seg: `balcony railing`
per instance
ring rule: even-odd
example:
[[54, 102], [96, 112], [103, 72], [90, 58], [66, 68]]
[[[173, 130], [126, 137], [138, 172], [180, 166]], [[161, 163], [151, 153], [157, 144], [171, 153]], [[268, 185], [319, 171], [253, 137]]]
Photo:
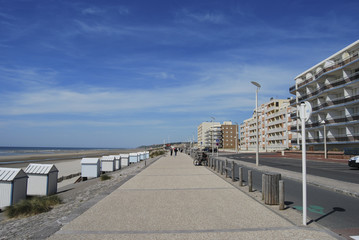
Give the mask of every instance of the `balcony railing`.
[[312, 112], [316, 111], [320, 109], [322, 109], [329, 106], [337, 105], [351, 102], [359, 99], [359, 95], [353, 95], [355, 96], [348, 97], [344, 97], [338, 98], [334, 100], [330, 101], [330, 100], [322, 104], [315, 107], [313, 107]]
[[349, 78], [341, 78], [334, 81], [329, 84], [327, 84], [323, 86], [319, 89], [311, 93], [304, 95], [303, 96], [298, 98], [299, 103], [300, 102], [308, 98], [316, 95], [327, 89], [330, 89], [334, 87], [339, 86], [343, 84], [351, 82], [356, 80], [359, 79], [359, 72], [357, 72], [347, 77]]
[[[343, 135], [343, 134], [335, 136], [327, 136], [327, 143], [334, 142], [348, 142], [359, 141], [359, 133], [356, 133], [351, 136]], [[306, 139], [306, 142], [309, 143], [322, 143], [324, 142], [324, 138], [322, 137], [318, 137], [316, 138], [310, 138]]]
[[[316, 79], [320, 78], [323, 74], [327, 72], [343, 66], [358, 59], [359, 57], [357, 52], [350, 57], [344, 60], [340, 61], [333, 65], [326, 68], [322, 69], [319, 73], [315, 74], [315, 79]], [[304, 85], [308, 83], [313, 80], [313, 76], [312, 78], [306, 80], [298, 84], [298, 89]], [[293, 91], [293, 85], [289, 90], [290, 92]], [[295, 89], [295, 86], [294, 87]]]
[[[328, 119], [325, 120], [325, 124], [333, 124], [346, 122], [355, 121], [359, 120], [359, 114], [355, 114], [355, 115], [341, 117]], [[306, 124], [306, 128], [310, 128], [317, 127], [323, 124], [318, 121], [308, 124]], [[291, 126], [291, 131], [292, 131], [296, 130], [296, 126]]]

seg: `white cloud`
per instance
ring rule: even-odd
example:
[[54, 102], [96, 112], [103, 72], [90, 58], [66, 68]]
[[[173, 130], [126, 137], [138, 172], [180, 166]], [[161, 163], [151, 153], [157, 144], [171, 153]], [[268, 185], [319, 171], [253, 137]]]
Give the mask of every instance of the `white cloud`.
[[[180, 112], [195, 113], [199, 111], [219, 111], [230, 110], [236, 108], [251, 109], [248, 98], [252, 99], [255, 90], [249, 81], [257, 81], [261, 83], [262, 87], [260, 91], [260, 99], [268, 101], [269, 97], [272, 97], [274, 92], [281, 97], [284, 95], [289, 96], [288, 89], [282, 87], [283, 84], [281, 79], [286, 78], [286, 73], [279, 69], [274, 69], [270, 67], [247, 67], [230, 66], [226, 68], [203, 70], [200, 76], [200, 80], [191, 83], [187, 82], [181, 86], [175, 88], [171, 87], [166, 87], [140, 90], [136, 89], [128, 90], [109, 88], [103, 88], [87, 87], [83, 86], [81, 90], [53, 86], [36, 90], [30, 90], [26, 92], [20, 92], [15, 95], [3, 94], [0, 98], [0, 115], [56, 114], [86, 114], [90, 115], [97, 114], [126, 113], [132, 113], [151, 109], [152, 112]], [[168, 77], [166, 73], [162, 77]]]
[[222, 14], [210, 12], [200, 12], [202, 13], [196, 12], [192, 12], [187, 9], [183, 9], [178, 13], [179, 17], [178, 21], [180, 22], [184, 22], [185, 23], [189, 21], [204, 22], [216, 24], [221, 24], [226, 23], [226, 19], [224, 15]]
[[87, 14], [94, 15], [102, 15], [105, 11], [102, 9], [95, 7], [90, 7], [82, 10], [82, 14], [87, 15]]

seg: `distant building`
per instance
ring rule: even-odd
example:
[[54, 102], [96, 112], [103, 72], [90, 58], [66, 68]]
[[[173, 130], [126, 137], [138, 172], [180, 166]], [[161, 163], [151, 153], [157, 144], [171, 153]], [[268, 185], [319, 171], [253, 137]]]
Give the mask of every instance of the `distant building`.
[[[198, 127], [198, 144], [200, 148], [212, 147], [217, 147], [220, 149], [231, 149], [236, 150], [236, 144], [239, 145], [238, 134], [238, 125], [233, 125], [231, 121], [226, 121], [221, 124], [218, 122], [205, 122], [201, 123]], [[237, 135], [237, 140], [235, 139]]]
[[[225, 149], [229, 149], [238, 150], [239, 141], [238, 137], [239, 137], [238, 129], [238, 125], [233, 125], [232, 122], [223, 122], [222, 126], [221, 124], [222, 136], [222, 148]], [[237, 144], [237, 149], [236, 147]]]
[[[292, 121], [290, 115], [292, 110], [287, 99], [271, 99], [270, 101], [258, 107], [258, 142], [260, 151], [268, 151], [283, 150], [292, 147], [293, 139], [294, 136], [291, 130]], [[255, 109], [252, 118], [244, 120], [240, 127], [240, 140], [241, 150], [256, 150], [257, 140], [256, 127], [257, 123]]]
[[[326, 137], [328, 146], [328, 150], [341, 150], [348, 147], [359, 147], [359, 40], [358, 40], [307, 70], [300, 74], [295, 79], [295, 85], [289, 88], [289, 92], [296, 97], [290, 102], [291, 106], [296, 108], [292, 115], [295, 123], [292, 127], [292, 131], [300, 133], [300, 121], [297, 120], [300, 102], [308, 101], [312, 107], [312, 114], [310, 118], [306, 123], [306, 132], [307, 130], [306, 143], [309, 150], [322, 150], [324, 147], [324, 138]], [[324, 131], [324, 124], [326, 127], [326, 134]], [[298, 143], [300, 139], [298, 133]]]
[[206, 147], [211, 147], [211, 138], [208, 138], [208, 137], [209, 132], [212, 126], [217, 126], [221, 124], [218, 122], [203, 122], [198, 126], [197, 130], [198, 138], [198, 147], [202, 149]]

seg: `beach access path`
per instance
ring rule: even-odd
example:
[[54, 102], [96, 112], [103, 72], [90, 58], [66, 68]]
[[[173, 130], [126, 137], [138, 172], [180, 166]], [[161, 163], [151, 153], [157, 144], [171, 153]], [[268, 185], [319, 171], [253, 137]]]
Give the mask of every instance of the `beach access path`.
[[304, 227], [292, 221], [256, 200], [208, 168], [201, 166], [194, 166], [191, 158], [187, 155], [179, 153], [179, 156], [167, 156], [161, 158], [149, 166], [101, 200], [75, 219], [69, 222], [49, 238], [53, 240], [62, 239], [339, 239], [338, 235], [316, 225]]

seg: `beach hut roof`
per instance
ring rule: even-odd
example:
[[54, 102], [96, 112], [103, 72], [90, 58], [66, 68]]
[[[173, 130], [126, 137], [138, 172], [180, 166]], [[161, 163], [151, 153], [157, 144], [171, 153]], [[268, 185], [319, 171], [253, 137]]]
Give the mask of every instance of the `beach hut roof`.
[[108, 157], [114, 157], [116, 159], [120, 159], [122, 157], [119, 155], [111, 155]]
[[128, 158], [129, 156], [129, 154], [121, 154], [119, 155], [123, 158]]
[[115, 160], [115, 157], [113, 156], [104, 156], [100, 159], [103, 160], [111, 160], [111, 161]]
[[0, 168], [0, 181], [8, 181], [10, 182], [14, 180], [15, 179], [19, 178], [28, 177], [27, 175], [22, 169], [18, 168]]
[[131, 153], [128, 155], [133, 156], [137, 156], [139, 154], [135, 153]]
[[28, 174], [44, 174], [44, 175], [48, 174], [52, 172], [58, 172], [58, 169], [54, 166], [56, 165], [50, 164], [29, 164], [25, 171]]
[[82, 164], [97, 164], [99, 162], [99, 158], [82, 158], [81, 163]]

